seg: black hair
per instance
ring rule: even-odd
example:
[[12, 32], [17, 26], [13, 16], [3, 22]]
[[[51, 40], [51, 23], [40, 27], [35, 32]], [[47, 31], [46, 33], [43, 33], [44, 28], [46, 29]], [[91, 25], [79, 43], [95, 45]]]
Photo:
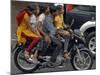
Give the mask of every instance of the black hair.
[[27, 9], [27, 10], [32, 12], [33, 10], [32, 6], [28, 5], [26, 9]]
[[61, 10], [62, 9], [62, 5], [57, 5], [56, 8], [57, 10]]
[[45, 3], [44, 4], [40, 4], [40, 14], [42, 13], [46, 13], [45, 12], [47, 9], [49, 5], [50, 4]]
[[27, 9], [32, 12], [35, 10], [37, 10], [37, 8], [35, 7], [39, 6], [35, 3], [33, 4], [31, 4], [27, 6]]
[[57, 11], [57, 7], [55, 6], [51, 6], [50, 9], [50, 13], [52, 14]]

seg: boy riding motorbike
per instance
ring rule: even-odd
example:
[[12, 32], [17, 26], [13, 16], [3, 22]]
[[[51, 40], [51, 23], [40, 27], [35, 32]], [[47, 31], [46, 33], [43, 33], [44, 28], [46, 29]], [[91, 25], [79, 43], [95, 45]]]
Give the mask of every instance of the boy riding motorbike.
[[67, 29], [67, 25], [64, 24], [64, 17], [63, 19], [64, 10], [62, 5], [58, 5], [57, 7], [56, 5], [56, 10], [54, 20], [54, 24], [57, 30], [58, 34], [59, 34], [64, 37], [65, 41], [64, 46], [64, 55], [65, 59], [70, 59], [68, 51], [67, 51], [69, 39], [71, 35], [72, 34], [68, 31], [64, 29]]

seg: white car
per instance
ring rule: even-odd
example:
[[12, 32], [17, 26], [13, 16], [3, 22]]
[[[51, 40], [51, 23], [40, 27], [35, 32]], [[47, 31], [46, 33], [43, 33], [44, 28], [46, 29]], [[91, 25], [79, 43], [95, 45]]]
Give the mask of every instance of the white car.
[[94, 21], [88, 21], [86, 22], [81, 26], [80, 31], [84, 34], [86, 41], [87, 46], [93, 54], [96, 54], [96, 22]]

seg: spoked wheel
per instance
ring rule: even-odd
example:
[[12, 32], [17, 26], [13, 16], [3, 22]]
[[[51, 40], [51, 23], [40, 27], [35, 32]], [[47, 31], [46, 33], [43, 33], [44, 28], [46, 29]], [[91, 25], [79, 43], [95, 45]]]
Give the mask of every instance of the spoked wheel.
[[93, 63], [93, 59], [89, 51], [84, 50], [80, 51], [81, 59], [78, 54], [77, 52], [72, 58], [71, 61], [72, 65], [75, 70], [84, 70], [91, 69]]
[[90, 40], [88, 45], [90, 46], [88, 46], [92, 53], [95, 54], [96, 54], [96, 37], [92, 37]]
[[96, 54], [96, 33], [95, 32], [91, 32], [86, 38], [87, 47], [88, 47], [90, 51], [94, 54]]
[[16, 51], [14, 57], [15, 64], [17, 68], [26, 73], [34, 72], [38, 67], [38, 65], [31, 63], [29, 63], [29, 62], [25, 60], [23, 50], [19, 49], [17, 50]]

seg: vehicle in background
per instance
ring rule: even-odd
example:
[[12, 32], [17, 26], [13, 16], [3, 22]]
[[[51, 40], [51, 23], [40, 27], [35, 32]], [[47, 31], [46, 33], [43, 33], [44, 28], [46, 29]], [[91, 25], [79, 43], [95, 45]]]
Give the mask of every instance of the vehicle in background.
[[81, 26], [80, 30], [84, 35], [86, 39], [86, 43], [88, 48], [90, 49], [93, 54], [96, 54], [96, 22], [94, 21], [89, 21], [85, 23]]

